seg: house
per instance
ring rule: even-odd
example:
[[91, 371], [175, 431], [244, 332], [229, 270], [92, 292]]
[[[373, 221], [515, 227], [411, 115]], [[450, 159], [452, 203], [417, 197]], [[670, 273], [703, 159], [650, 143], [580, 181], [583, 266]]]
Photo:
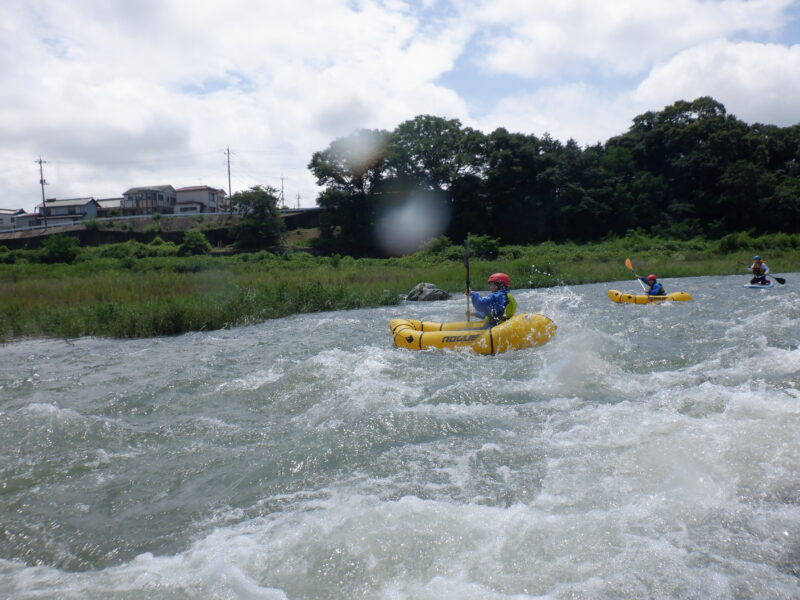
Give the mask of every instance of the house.
[[15, 225], [17, 229], [42, 226], [43, 224], [43, 218], [41, 214], [37, 213], [25, 213], [17, 216], [15, 220]]
[[226, 191], [206, 186], [195, 186], [176, 189], [176, 194], [175, 213], [180, 214], [205, 213], [210, 213], [219, 212], [224, 205]]
[[87, 219], [97, 218], [98, 214], [99, 205], [95, 199], [91, 197], [77, 198], [60, 200], [56, 199], [47, 199], [43, 205], [37, 205], [37, 211], [45, 216], [48, 226], [67, 225], [75, 224]]
[[0, 231], [5, 230], [13, 229], [20, 226], [15, 223], [18, 216], [26, 214], [24, 209], [4, 209], [0, 208]]
[[99, 206], [98, 213], [98, 217], [107, 217], [122, 216], [122, 203], [124, 198], [120, 197], [118, 198], [114, 198], [98, 199], [97, 202]]
[[138, 187], [130, 189], [123, 193], [123, 199], [121, 203], [122, 215], [147, 215], [156, 213], [167, 214], [173, 214], [176, 200], [176, 190], [170, 185], [164, 185], [162, 186]]

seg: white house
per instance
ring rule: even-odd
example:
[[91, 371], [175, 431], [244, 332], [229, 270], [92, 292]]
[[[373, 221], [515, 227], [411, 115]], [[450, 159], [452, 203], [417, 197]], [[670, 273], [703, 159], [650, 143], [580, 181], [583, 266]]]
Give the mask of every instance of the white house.
[[218, 212], [224, 204], [225, 194], [225, 190], [204, 186], [182, 187], [176, 190], [175, 214], [184, 214]]
[[21, 226], [16, 224], [16, 219], [21, 215], [25, 214], [25, 209], [6, 209], [0, 208], [0, 230], [8, 230]]

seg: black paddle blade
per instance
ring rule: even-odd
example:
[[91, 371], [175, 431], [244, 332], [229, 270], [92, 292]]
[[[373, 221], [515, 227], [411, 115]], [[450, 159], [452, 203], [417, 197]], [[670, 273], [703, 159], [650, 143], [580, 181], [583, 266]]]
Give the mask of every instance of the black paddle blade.
[[773, 280], [774, 278], [779, 284], [784, 285], [786, 281], [784, 278], [776, 277], [773, 276]]

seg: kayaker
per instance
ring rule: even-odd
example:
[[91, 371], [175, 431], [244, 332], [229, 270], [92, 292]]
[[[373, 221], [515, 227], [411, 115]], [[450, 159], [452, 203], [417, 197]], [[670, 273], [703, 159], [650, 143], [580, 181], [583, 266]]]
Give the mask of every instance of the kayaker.
[[479, 293], [468, 289], [464, 294], [470, 296], [472, 304], [475, 309], [473, 315], [484, 320], [487, 327], [492, 327], [512, 317], [516, 313], [517, 302], [509, 290], [510, 282], [509, 276], [504, 273], [493, 273], [487, 280], [491, 293], [485, 297], [481, 297]]
[[655, 274], [650, 274], [646, 277], [642, 276], [638, 278], [649, 287], [645, 292], [649, 295], [666, 295], [666, 291], [661, 283], [657, 282], [657, 278]]
[[770, 270], [766, 263], [763, 261], [761, 256], [757, 255], [753, 257], [753, 263], [749, 268], [753, 276], [749, 283], [752, 285], [769, 285], [769, 281], [766, 277]]

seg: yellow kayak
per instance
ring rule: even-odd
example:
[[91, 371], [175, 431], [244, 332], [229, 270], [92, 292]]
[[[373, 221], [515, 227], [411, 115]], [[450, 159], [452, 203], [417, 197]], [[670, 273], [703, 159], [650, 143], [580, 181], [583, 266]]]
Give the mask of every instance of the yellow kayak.
[[419, 350], [435, 348], [448, 349], [467, 347], [480, 354], [494, 354], [514, 349], [521, 349], [543, 344], [553, 336], [556, 330], [556, 324], [542, 314], [521, 313], [494, 327], [486, 328], [482, 321], [440, 323], [398, 318], [390, 320], [389, 325], [395, 345], [400, 348]]
[[692, 296], [686, 292], [675, 292], [665, 295], [659, 295], [655, 296], [644, 294], [634, 294], [621, 292], [617, 290], [608, 290], [608, 296], [613, 302], [620, 303], [646, 304], [664, 301], [687, 301], [692, 300]]

